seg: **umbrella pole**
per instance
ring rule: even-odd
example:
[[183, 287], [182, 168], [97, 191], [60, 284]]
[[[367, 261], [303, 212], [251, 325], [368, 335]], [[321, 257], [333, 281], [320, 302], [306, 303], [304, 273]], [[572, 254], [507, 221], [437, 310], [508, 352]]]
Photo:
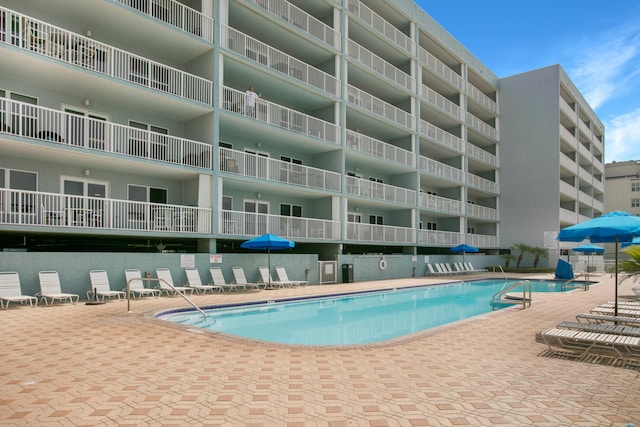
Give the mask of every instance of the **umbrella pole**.
[[617, 316], [618, 314], [618, 235], [616, 235], [615, 246], [616, 244], [615, 251], [615, 296], [614, 315]]
[[268, 288], [271, 289], [271, 276], [270, 259], [270, 248], [266, 249], [268, 250]]

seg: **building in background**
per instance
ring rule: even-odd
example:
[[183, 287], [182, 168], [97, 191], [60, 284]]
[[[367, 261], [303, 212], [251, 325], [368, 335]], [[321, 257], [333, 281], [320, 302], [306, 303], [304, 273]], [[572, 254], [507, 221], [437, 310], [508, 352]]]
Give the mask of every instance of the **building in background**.
[[[33, 2], [3, 0], [0, 4], [0, 223], [1, 247], [34, 251], [167, 251], [213, 253], [235, 252], [243, 240], [268, 232], [294, 240], [298, 251], [329, 260], [342, 253], [424, 254], [443, 253], [461, 243], [477, 246], [489, 254], [520, 241], [541, 247], [544, 234], [602, 213], [604, 200], [604, 131], [600, 122], [559, 65], [501, 80], [412, 1], [345, 0], [291, 1], [231, 0], [173, 1], [89, 0]], [[258, 97], [247, 96], [248, 86], [254, 87]]]
[[640, 215], [640, 161], [635, 160], [607, 163], [605, 166], [605, 189], [607, 196], [605, 203], [605, 212], [618, 211], [624, 211], [636, 215]]

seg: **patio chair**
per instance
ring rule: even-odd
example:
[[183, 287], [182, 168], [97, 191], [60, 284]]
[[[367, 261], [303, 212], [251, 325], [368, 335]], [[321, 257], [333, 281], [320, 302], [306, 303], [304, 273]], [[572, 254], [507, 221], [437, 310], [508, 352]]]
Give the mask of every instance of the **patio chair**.
[[196, 293], [205, 293], [209, 291], [214, 292], [216, 291], [221, 292], [225, 289], [221, 286], [211, 284], [207, 285], [203, 285], [200, 277], [199, 272], [196, 268], [192, 267], [186, 267], [185, 271], [187, 278], [187, 282], [186, 286], [190, 287], [194, 289]]
[[270, 289], [283, 288], [292, 286], [290, 282], [285, 282], [273, 279], [267, 266], [259, 266], [259, 270], [260, 278], [258, 282], [260, 286], [264, 287], [266, 289]]
[[79, 301], [79, 295], [68, 293], [62, 293], [58, 272], [56, 271], [40, 271], [39, 276], [40, 292], [35, 297], [40, 297], [41, 301], [44, 301], [46, 305], [49, 305], [49, 300], [51, 300], [51, 305], [57, 300], [61, 301], [68, 301], [74, 304]]
[[589, 332], [609, 333], [609, 334], [633, 336], [636, 337], [640, 337], [640, 328], [624, 325], [620, 325], [604, 323], [589, 323], [565, 321], [557, 324], [556, 327], [560, 329], [568, 329]]
[[232, 269], [234, 277], [232, 284], [241, 285], [244, 289], [251, 288], [259, 290], [261, 285], [260, 283], [249, 283], [246, 278], [243, 268], [240, 266], [234, 266]]
[[427, 270], [426, 275], [434, 276], [439, 274], [434, 270], [433, 264], [427, 263], [426, 266], [427, 266]]
[[638, 287], [632, 287], [632, 290], [636, 296], [637, 295], [640, 299], [640, 286], [636, 286]]
[[233, 283], [227, 283], [222, 272], [221, 268], [217, 267], [210, 267], [210, 272], [212, 279], [213, 285], [218, 286], [224, 291], [243, 290], [246, 288], [243, 284]]
[[160, 289], [161, 293], [165, 293], [167, 296], [174, 295], [177, 293], [189, 294], [193, 294], [194, 289], [190, 287], [176, 286], [173, 281], [172, 277], [171, 272], [168, 268], [156, 268], [156, 274], [158, 279], [158, 289]]
[[[143, 296], [152, 296], [157, 298], [161, 295], [161, 291], [159, 289], [145, 288], [139, 269], [125, 269], [125, 274], [126, 280], [129, 285], [129, 292], [140, 299]], [[127, 288], [123, 289], [126, 293]]]
[[10, 302], [19, 302], [23, 304], [28, 301], [32, 307], [37, 307], [37, 298], [32, 296], [22, 294], [18, 272], [0, 272], [0, 308], [8, 308]]
[[292, 283], [294, 287], [295, 286], [306, 286], [308, 285], [308, 281], [289, 280], [288, 275], [284, 266], [276, 266], [275, 268], [279, 281], [287, 283]]
[[87, 299], [91, 300], [98, 299], [105, 300], [106, 298], [111, 299], [115, 298], [120, 299], [126, 298], [126, 293], [122, 291], [115, 291], [111, 290], [107, 272], [104, 270], [91, 270], [89, 273], [90, 276], [91, 288], [87, 293]]
[[471, 262], [465, 262], [464, 264], [470, 272], [485, 272], [488, 270], [486, 269], [478, 269], [473, 266]]

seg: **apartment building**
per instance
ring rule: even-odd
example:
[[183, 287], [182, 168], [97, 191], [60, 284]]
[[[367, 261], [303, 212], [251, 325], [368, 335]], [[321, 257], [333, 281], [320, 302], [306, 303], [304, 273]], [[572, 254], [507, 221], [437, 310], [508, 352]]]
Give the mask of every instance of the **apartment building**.
[[[490, 253], [526, 238], [518, 237], [533, 218], [543, 230], [556, 230], [603, 211], [603, 127], [565, 74], [557, 67], [545, 83], [550, 89], [542, 94], [536, 84], [538, 72], [501, 80], [414, 3], [408, 0], [54, 0], [42, 1], [0, 0], [0, 210], [0, 246], [35, 251], [164, 251], [215, 253], [234, 252], [244, 240], [268, 232], [296, 241], [296, 251], [330, 259], [342, 253], [422, 254], [441, 253], [464, 242]], [[511, 178], [521, 173], [554, 184], [526, 199], [550, 201], [542, 224], [519, 206], [525, 202], [514, 193], [536, 190]], [[545, 153], [517, 161], [518, 151], [535, 144]], [[521, 116], [548, 97], [557, 108]], [[247, 96], [249, 85], [256, 89], [257, 98]]]
[[[502, 246], [506, 247], [519, 242], [555, 250], [574, 247], [575, 243], [560, 243], [555, 241], [555, 235], [560, 229], [601, 215], [605, 210], [604, 127], [560, 65], [556, 65], [501, 79], [501, 152], [502, 174], [505, 179], [501, 188], [501, 216]], [[551, 253], [550, 264], [555, 265], [558, 253]]]
[[618, 211], [624, 211], [636, 215], [640, 215], [640, 161], [633, 160], [631, 161], [616, 161], [605, 164], [605, 191], [607, 195], [605, 203], [605, 212]]

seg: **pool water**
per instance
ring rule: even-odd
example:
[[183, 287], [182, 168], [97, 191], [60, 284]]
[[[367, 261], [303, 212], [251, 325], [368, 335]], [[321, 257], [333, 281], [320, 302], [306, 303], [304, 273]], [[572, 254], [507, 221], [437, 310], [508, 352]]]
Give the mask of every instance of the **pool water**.
[[[517, 281], [513, 280], [507, 281], [503, 280], [483, 280], [351, 294], [345, 295], [265, 302], [205, 309], [206, 319], [197, 311], [185, 309], [163, 312], [155, 316], [161, 319], [181, 324], [263, 341], [303, 345], [349, 345], [381, 342], [492, 311], [492, 296]], [[531, 280], [532, 292], [560, 292], [562, 283], [553, 281], [539, 281]]]

